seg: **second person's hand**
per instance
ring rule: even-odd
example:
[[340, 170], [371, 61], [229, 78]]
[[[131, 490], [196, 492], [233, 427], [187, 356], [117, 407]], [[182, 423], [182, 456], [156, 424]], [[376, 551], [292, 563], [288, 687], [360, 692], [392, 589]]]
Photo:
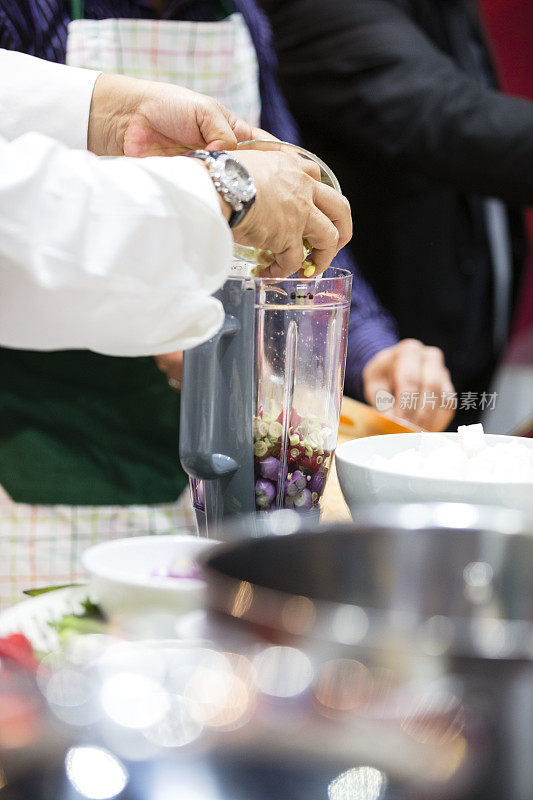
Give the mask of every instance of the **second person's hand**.
[[156, 364], [161, 371], [165, 373], [168, 382], [170, 387], [177, 390], [181, 389], [183, 366], [183, 351], [155, 355], [154, 358]]
[[286, 277], [298, 271], [304, 258], [303, 239], [307, 239], [312, 248], [311, 258], [318, 274], [325, 270], [339, 250], [352, 238], [352, 223], [349, 203], [343, 195], [320, 182], [320, 170], [317, 164], [291, 152], [243, 150], [234, 155], [248, 170], [256, 183], [256, 201], [242, 222], [234, 228], [234, 238], [237, 243], [271, 251], [275, 256], [275, 261], [262, 273], [267, 277]]
[[365, 398], [371, 405], [375, 404], [380, 392], [388, 393], [391, 402], [390, 411], [397, 417], [406, 419], [430, 431], [444, 430], [453, 418], [454, 409], [445, 401], [454, 395], [454, 390], [442, 351], [438, 347], [426, 346], [421, 342], [413, 339], [404, 339], [393, 346], [380, 351], [368, 362], [363, 371], [363, 387]]

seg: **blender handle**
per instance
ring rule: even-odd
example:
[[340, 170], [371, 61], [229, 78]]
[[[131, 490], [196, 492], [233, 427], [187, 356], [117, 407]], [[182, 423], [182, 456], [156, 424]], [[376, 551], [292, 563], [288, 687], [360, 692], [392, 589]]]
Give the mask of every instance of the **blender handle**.
[[203, 344], [184, 353], [180, 418], [180, 458], [183, 468], [191, 477], [202, 480], [211, 480], [231, 475], [238, 470], [238, 464], [234, 459], [222, 453], [214, 452], [216, 446], [215, 437], [217, 422], [216, 410], [219, 393], [224, 390], [218, 379], [218, 365], [217, 352], [222, 339], [236, 334], [241, 328], [239, 320], [234, 316], [226, 314], [223, 325], [217, 334]]

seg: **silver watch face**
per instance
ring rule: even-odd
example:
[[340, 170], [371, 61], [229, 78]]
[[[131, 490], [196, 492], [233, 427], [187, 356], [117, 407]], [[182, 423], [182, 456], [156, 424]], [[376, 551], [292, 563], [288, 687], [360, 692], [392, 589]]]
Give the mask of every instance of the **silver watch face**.
[[216, 176], [223, 186], [229, 192], [241, 203], [245, 203], [252, 199], [255, 195], [256, 190], [254, 182], [247, 169], [237, 160], [229, 156], [217, 158], [215, 165]]

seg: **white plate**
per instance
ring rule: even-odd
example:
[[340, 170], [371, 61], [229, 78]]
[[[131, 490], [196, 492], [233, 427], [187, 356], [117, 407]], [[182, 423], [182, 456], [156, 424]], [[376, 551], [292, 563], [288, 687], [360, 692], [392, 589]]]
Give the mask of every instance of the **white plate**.
[[81, 604], [89, 595], [88, 586], [62, 588], [23, 601], [7, 609], [0, 614], [0, 636], [6, 636], [12, 633], [20, 632], [26, 636], [36, 650], [47, 652], [59, 649], [59, 638], [57, 632], [48, 623], [60, 620], [65, 614], [78, 613], [82, 610]]
[[114, 540], [91, 548], [83, 555], [84, 564], [93, 577], [92, 585], [59, 589], [24, 600], [0, 613], [0, 637], [16, 632], [24, 633], [36, 650], [48, 652], [60, 649], [58, 633], [49, 624], [70, 613], [79, 613], [86, 598], [98, 598], [98, 602], [111, 619], [120, 616], [124, 611], [134, 614], [163, 606], [178, 616], [201, 607], [205, 584], [202, 580], [152, 577], [153, 569], [169, 567], [173, 558], [184, 550], [194, 556], [217, 542], [194, 536], [162, 535]]

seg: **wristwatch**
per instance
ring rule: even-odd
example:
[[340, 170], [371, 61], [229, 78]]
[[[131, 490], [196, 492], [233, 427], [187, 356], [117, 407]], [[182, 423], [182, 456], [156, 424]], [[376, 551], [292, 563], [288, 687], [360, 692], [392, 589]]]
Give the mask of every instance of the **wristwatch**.
[[198, 150], [187, 154], [191, 157], [197, 158], [205, 162], [208, 168], [215, 187], [232, 209], [229, 221], [229, 227], [233, 228], [242, 221], [254, 203], [256, 196], [256, 188], [253, 178], [241, 163], [227, 151], [208, 151]]

